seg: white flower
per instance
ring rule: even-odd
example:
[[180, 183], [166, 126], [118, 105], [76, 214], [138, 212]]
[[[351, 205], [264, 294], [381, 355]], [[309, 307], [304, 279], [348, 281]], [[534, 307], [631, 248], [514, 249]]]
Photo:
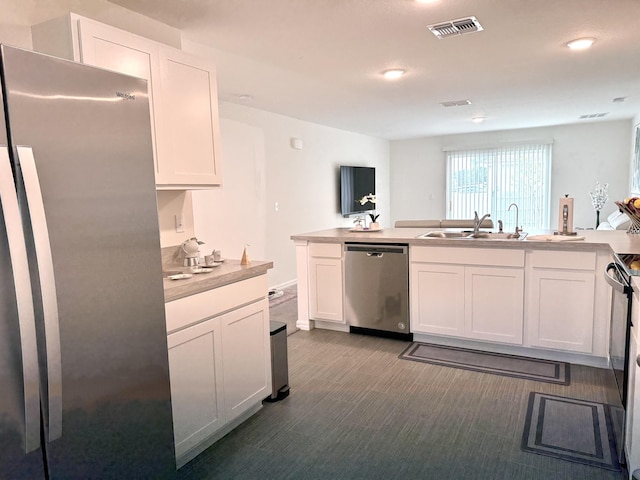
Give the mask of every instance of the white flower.
[[369, 194], [362, 197], [359, 201], [360, 205], [364, 205], [369, 202], [374, 204], [377, 203], [377, 197], [374, 195], [370, 193]]
[[599, 182], [596, 182], [596, 187], [595, 192], [590, 192], [590, 196], [592, 201], [593, 208], [597, 211], [602, 210], [604, 206], [608, 199], [608, 184], [604, 184], [602, 187]]

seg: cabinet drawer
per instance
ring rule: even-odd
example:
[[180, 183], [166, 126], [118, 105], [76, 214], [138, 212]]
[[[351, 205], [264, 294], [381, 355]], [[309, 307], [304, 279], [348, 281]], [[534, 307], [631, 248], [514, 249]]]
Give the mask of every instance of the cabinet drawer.
[[419, 247], [410, 247], [410, 262], [417, 262], [442, 263], [452, 264], [475, 265], [504, 266], [523, 267], [525, 255], [524, 250], [516, 249], [503, 249], [468, 247], [464, 248], [435, 246], [431, 247]]
[[310, 256], [314, 257], [337, 258], [341, 258], [342, 252], [342, 245], [338, 243], [309, 243], [309, 252]]
[[165, 304], [167, 332], [171, 332], [246, 304], [266, 297], [268, 289], [267, 278], [266, 274], [251, 278], [176, 300]]
[[595, 270], [596, 266], [596, 252], [579, 252], [557, 251], [535, 250], [529, 253], [529, 258], [531, 266], [535, 268], [553, 268], [562, 269], [585, 270]]

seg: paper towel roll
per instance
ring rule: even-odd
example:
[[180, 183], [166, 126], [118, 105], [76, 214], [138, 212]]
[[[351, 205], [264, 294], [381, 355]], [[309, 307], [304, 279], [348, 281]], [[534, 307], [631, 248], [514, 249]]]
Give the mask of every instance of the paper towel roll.
[[562, 234], [573, 233], [573, 223], [574, 203], [574, 199], [565, 194], [565, 197], [561, 198], [559, 204], [559, 217], [558, 232]]

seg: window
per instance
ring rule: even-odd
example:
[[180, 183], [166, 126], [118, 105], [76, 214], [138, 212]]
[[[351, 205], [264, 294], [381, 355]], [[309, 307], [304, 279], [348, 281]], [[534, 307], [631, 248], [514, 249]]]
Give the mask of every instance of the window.
[[497, 226], [497, 219], [502, 219], [505, 225], [505, 230], [515, 229], [515, 211], [507, 211], [511, 203], [516, 203], [519, 208], [519, 224], [525, 229], [549, 229], [550, 215], [551, 144], [524, 144], [469, 150], [446, 150], [447, 172], [447, 219], [472, 219], [476, 210], [480, 216], [489, 213]]

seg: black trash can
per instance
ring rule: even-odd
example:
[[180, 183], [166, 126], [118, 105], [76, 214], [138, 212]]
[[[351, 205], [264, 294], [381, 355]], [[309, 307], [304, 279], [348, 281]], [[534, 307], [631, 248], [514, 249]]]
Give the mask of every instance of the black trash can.
[[265, 401], [274, 402], [285, 398], [289, 395], [288, 374], [287, 339], [286, 324], [282, 322], [270, 321], [270, 336], [271, 356], [272, 378], [272, 392], [271, 396], [266, 398]]

